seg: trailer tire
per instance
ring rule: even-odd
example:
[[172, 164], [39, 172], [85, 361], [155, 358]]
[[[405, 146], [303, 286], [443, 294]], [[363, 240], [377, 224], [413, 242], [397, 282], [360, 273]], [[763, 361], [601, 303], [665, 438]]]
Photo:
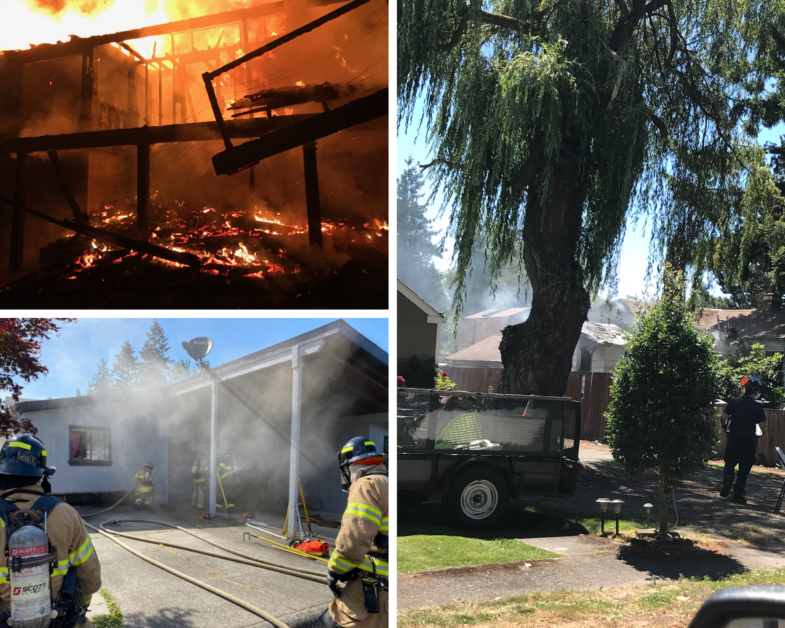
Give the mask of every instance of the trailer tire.
[[487, 465], [474, 465], [463, 470], [453, 480], [444, 498], [444, 503], [450, 512], [456, 525], [465, 529], [478, 530], [490, 528], [501, 520], [509, 506], [509, 490], [506, 479], [499, 470]]

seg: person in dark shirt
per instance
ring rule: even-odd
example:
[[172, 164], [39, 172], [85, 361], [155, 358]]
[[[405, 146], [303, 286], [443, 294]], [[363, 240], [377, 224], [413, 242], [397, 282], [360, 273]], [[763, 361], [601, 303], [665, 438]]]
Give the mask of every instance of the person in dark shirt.
[[[744, 395], [730, 400], [725, 408], [721, 418], [722, 427], [726, 432], [726, 440], [724, 476], [720, 493], [721, 497], [727, 497], [733, 487], [733, 502], [743, 504], [747, 503], [744, 493], [746, 482], [754, 462], [757, 444], [756, 427], [760, 424], [761, 432], [765, 431], [766, 418], [762, 405], [757, 401], [760, 397], [761, 380], [756, 377], [746, 377], [740, 382], [745, 389]], [[739, 468], [734, 486], [734, 480], [736, 464]]]

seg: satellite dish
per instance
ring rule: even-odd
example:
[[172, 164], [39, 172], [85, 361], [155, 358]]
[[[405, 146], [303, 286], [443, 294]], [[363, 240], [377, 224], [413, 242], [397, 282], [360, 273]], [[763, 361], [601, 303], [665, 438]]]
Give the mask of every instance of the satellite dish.
[[209, 354], [213, 346], [213, 342], [210, 338], [204, 337], [199, 337], [187, 342], [183, 342], [182, 345], [191, 358], [200, 361]]

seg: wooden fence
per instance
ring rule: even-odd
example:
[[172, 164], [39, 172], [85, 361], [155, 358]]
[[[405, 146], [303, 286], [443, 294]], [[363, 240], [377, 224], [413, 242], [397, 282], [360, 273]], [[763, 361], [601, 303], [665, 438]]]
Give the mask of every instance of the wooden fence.
[[[609, 390], [611, 382], [611, 373], [571, 372], [568, 379], [565, 396], [582, 402], [581, 406], [582, 426], [582, 438], [589, 440], [604, 439], [606, 422], [604, 415], [608, 407], [610, 399]], [[502, 368], [493, 368], [447, 367], [448, 376], [457, 384], [458, 390], [489, 393], [489, 386], [496, 392], [501, 376]]]

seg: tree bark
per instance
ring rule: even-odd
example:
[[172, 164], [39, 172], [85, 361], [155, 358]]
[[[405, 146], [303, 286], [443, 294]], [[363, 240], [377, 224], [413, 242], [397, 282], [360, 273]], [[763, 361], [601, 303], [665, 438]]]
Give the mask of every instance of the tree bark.
[[503, 329], [500, 347], [503, 369], [498, 391], [505, 393], [563, 396], [571, 369], [573, 353], [578, 341], [591, 304], [590, 297], [584, 285], [583, 271], [577, 257], [586, 187], [572, 158], [562, 156], [553, 168], [552, 191], [547, 199], [540, 198], [539, 181], [530, 185], [523, 232], [523, 261], [532, 289], [533, 298], [529, 318], [524, 322]]
[[668, 504], [665, 480], [665, 475], [662, 469], [660, 470], [659, 505], [659, 533], [662, 535], [668, 535]]

